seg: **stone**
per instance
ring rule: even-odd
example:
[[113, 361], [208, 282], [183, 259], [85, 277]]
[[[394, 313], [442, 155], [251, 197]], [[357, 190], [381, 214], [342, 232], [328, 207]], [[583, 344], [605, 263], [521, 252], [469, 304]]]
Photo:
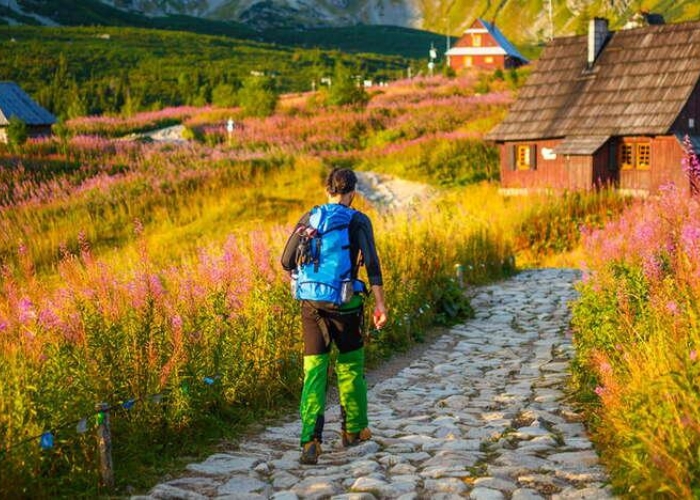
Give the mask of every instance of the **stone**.
[[177, 488], [195, 492], [207, 496], [214, 495], [222, 483], [220, 481], [210, 477], [184, 477], [169, 481], [164, 484]]
[[438, 492], [454, 494], [462, 494], [468, 489], [465, 483], [459, 479], [455, 478], [442, 478], [438, 480], [429, 479], [424, 482], [424, 489], [430, 492]]
[[327, 497], [342, 493], [339, 486], [332, 481], [321, 478], [308, 478], [302, 480], [292, 487], [291, 491], [301, 498], [312, 500], [320, 500]]
[[552, 500], [583, 500], [592, 499], [601, 500], [614, 498], [609, 489], [592, 486], [579, 489], [571, 487], [564, 489], [560, 493], [552, 495]]
[[505, 498], [502, 492], [497, 490], [483, 487], [475, 487], [470, 493], [469, 498], [473, 500], [504, 500]]
[[507, 492], [511, 492], [517, 489], [517, 485], [510, 481], [501, 478], [493, 477], [479, 477], [474, 482], [474, 486], [483, 487]]
[[544, 498], [535, 490], [527, 488], [519, 488], [513, 492], [512, 497], [511, 495], [511, 500], [543, 500]]
[[166, 484], [159, 484], [150, 491], [149, 496], [151, 498], [161, 500], [207, 500], [209, 497], [198, 493], [185, 490]]
[[298, 500], [299, 498], [295, 493], [288, 491], [281, 491], [274, 494], [270, 497], [270, 500]]
[[376, 500], [376, 497], [370, 493], [364, 492], [357, 493], [350, 493], [332, 496], [330, 500]]
[[598, 456], [594, 450], [584, 450], [586, 451], [568, 452], [549, 455], [548, 460], [573, 468], [578, 469], [585, 467], [591, 467], [598, 463]]
[[360, 461], [355, 461], [350, 463], [349, 468], [351, 474], [355, 477], [367, 476], [374, 472], [380, 469], [380, 465], [376, 462], [369, 460], [364, 460]]
[[401, 475], [412, 474], [416, 471], [416, 467], [410, 464], [406, 463], [400, 463], [395, 465], [390, 469], [389, 468], [389, 473], [393, 475]]
[[254, 466], [261, 462], [260, 458], [241, 455], [225, 454], [214, 454], [208, 458], [203, 462], [195, 464], [189, 464], [186, 468], [187, 470], [207, 475], [227, 475], [232, 473], [252, 470]]
[[387, 485], [386, 481], [374, 478], [364, 477], [359, 477], [352, 483], [351, 490], [356, 491], [363, 491], [367, 492], [376, 491], [383, 487]]
[[272, 475], [272, 484], [275, 489], [286, 489], [290, 488], [299, 481], [299, 478], [285, 470], [275, 471]]
[[271, 492], [271, 487], [269, 484], [252, 477], [240, 475], [230, 478], [226, 483], [219, 487], [218, 491], [218, 495], [263, 495], [266, 499]]

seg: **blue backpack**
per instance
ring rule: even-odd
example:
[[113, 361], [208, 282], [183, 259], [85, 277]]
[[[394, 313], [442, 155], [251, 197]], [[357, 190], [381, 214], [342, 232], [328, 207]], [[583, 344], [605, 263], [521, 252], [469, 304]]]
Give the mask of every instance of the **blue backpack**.
[[326, 204], [312, 208], [308, 226], [299, 229], [300, 241], [296, 254], [297, 268], [295, 298], [302, 300], [330, 303], [336, 306], [349, 302], [358, 286], [353, 282], [349, 235], [349, 226], [355, 210], [340, 204]]

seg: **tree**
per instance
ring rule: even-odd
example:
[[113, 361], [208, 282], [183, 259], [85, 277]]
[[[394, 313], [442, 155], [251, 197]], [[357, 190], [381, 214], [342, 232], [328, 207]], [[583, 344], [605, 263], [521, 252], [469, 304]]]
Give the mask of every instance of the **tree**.
[[366, 105], [369, 100], [369, 96], [362, 86], [358, 86], [350, 70], [341, 63], [337, 63], [335, 69], [328, 97], [329, 104], [337, 106], [351, 106], [362, 107]]
[[26, 123], [19, 118], [13, 115], [9, 120], [9, 124], [7, 130], [7, 135], [8, 143], [13, 147], [21, 146], [28, 140], [28, 131]]
[[267, 77], [257, 76], [251, 76], [243, 82], [242, 86], [238, 93], [238, 101], [245, 115], [263, 117], [273, 115], [278, 101], [278, 96], [274, 89], [273, 81]]
[[237, 95], [235, 87], [233, 85], [225, 83], [220, 83], [212, 89], [212, 104], [221, 107], [231, 107], [237, 105]]

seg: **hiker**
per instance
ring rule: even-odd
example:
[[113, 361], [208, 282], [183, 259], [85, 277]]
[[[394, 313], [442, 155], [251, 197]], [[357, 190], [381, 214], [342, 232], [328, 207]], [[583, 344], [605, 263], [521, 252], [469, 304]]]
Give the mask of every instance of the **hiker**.
[[331, 343], [335, 343], [338, 353], [335, 370], [338, 382], [341, 410], [342, 446], [352, 446], [371, 438], [367, 415], [367, 388], [364, 376], [364, 347], [363, 339], [364, 301], [367, 294], [366, 285], [357, 279], [359, 267], [364, 264], [375, 301], [373, 321], [376, 328], [381, 329], [387, 322], [387, 311], [384, 298], [382, 275], [370, 219], [363, 213], [352, 208], [357, 178], [351, 169], [336, 168], [327, 176], [326, 185], [328, 203], [314, 208], [301, 218], [287, 242], [281, 260], [283, 268], [291, 273], [295, 298], [301, 300], [302, 326], [304, 345], [304, 383], [301, 398], [300, 411], [302, 423], [300, 463], [316, 465], [321, 448]]

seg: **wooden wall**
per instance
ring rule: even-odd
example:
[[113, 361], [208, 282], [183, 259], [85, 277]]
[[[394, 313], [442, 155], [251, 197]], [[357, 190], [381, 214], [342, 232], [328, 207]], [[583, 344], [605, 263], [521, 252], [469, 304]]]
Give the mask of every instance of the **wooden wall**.
[[664, 185], [671, 182], [685, 189], [689, 189], [689, 183], [681, 165], [683, 150], [678, 140], [673, 136], [626, 138], [626, 140], [642, 140], [649, 141], [651, 145], [651, 167], [647, 170], [632, 169], [628, 170], [621, 170], [618, 165], [618, 150], [619, 140], [614, 139], [603, 145], [594, 156], [580, 155], [557, 155], [553, 157], [544, 153], [554, 148], [561, 140], [525, 141], [520, 144], [535, 144], [536, 152], [536, 164], [534, 169], [526, 170], [513, 169], [512, 147], [518, 142], [510, 142], [500, 145], [501, 169], [501, 186], [505, 188], [524, 189], [522, 188], [586, 190], [607, 185], [611, 185], [625, 191], [644, 193], [655, 193]]
[[[490, 56], [480, 55], [467, 56], [459, 55], [450, 56], [450, 67], [456, 71], [472, 68], [493, 69], [501, 68], [501, 69], [505, 68], [505, 55], [494, 55]], [[467, 65], [467, 58], [470, 56], [472, 61], [471, 66]], [[486, 57], [492, 57], [492, 62], [486, 62]]]
[[561, 142], [560, 140], [533, 141], [522, 142], [522, 144], [535, 144], [536, 163], [534, 169], [526, 170], [513, 169], [511, 156], [513, 146], [519, 143], [510, 142], [500, 145], [501, 165], [501, 186], [505, 188], [570, 189], [591, 189], [593, 173], [591, 157], [569, 156], [557, 155], [553, 158], [551, 150]]

